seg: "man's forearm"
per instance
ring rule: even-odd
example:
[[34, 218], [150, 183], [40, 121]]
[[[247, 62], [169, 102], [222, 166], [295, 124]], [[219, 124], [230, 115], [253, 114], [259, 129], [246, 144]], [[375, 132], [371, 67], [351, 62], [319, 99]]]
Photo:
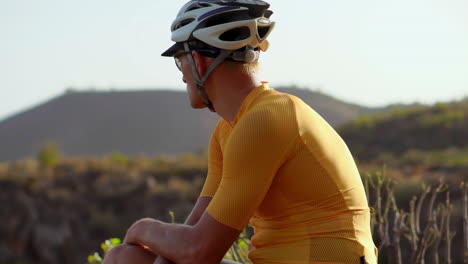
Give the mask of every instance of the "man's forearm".
[[[124, 242], [141, 245], [146, 247], [155, 254], [163, 256], [175, 262], [173, 250], [177, 254], [175, 258], [181, 257], [181, 254], [185, 254], [190, 255], [193, 251], [194, 247], [198, 244], [197, 241], [190, 242], [188, 234], [192, 230], [190, 226], [197, 224], [212, 199], [210, 196], [201, 196], [197, 201], [189, 216], [187, 218], [184, 225], [172, 224], [168, 224], [151, 219], [143, 219], [137, 222], [128, 230], [126, 238]], [[155, 263], [166, 263], [162, 259], [158, 262], [159, 256], [155, 262]]]
[[152, 219], [142, 219], [133, 225], [129, 230], [125, 239], [125, 243], [142, 245], [147, 247], [152, 251], [176, 263], [192, 258], [192, 253], [197, 251], [195, 250], [196, 243], [192, 242], [192, 234], [191, 230], [193, 227], [187, 225], [175, 224], [168, 224]]
[[186, 225], [190, 225], [192, 226], [196, 224], [199, 220], [205, 211], [209, 204], [212, 199], [212, 197], [208, 196], [201, 196], [203, 197], [199, 197], [195, 205], [190, 214], [187, 218], [185, 222]]

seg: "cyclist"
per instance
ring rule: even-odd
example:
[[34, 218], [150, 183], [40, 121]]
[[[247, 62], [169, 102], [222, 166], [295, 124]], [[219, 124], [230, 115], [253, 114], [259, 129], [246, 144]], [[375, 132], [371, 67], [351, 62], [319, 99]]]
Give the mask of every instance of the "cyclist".
[[269, 4], [259, 0], [192, 0], [182, 7], [171, 27], [174, 45], [161, 55], [174, 57], [177, 66], [182, 72], [192, 108], [208, 108], [218, 114], [221, 118], [212, 135], [210, 142], [208, 175], [200, 196], [185, 224], [168, 224], [152, 219], [142, 219], [130, 227], [124, 240], [125, 244], [114, 249], [107, 255], [104, 263], [220, 263], [226, 252], [250, 220], [254, 228], [250, 258], [255, 264], [350, 263], [377, 263], [377, 253], [370, 233], [370, 213], [360, 176], [347, 146], [329, 124], [301, 100], [293, 96], [270, 89], [267, 82], [258, 82], [255, 76], [260, 52], [268, 50], [267, 39], [275, 24], [270, 18]]

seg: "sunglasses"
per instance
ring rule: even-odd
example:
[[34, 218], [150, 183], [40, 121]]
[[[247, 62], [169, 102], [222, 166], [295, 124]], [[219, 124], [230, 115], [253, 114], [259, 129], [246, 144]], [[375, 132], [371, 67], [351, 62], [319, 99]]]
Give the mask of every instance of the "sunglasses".
[[182, 55], [188, 54], [192, 52], [193, 51], [182, 51], [178, 52], [173, 55], [175, 62], [176, 65], [179, 70], [182, 71], [182, 65], [181, 61], [179, 57]]
[[177, 68], [181, 71], [182, 67], [182, 64], [179, 58], [182, 55], [188, 54], [192, 52], [192, 51], [196, 51], [202, 55], [203, 56], [214, 58], [216, 58], [219, 54], [219, 50], [209, 49], [205, 49], [196, 49], [189, 51], [182, 51], [178, 52], [173, 55]]

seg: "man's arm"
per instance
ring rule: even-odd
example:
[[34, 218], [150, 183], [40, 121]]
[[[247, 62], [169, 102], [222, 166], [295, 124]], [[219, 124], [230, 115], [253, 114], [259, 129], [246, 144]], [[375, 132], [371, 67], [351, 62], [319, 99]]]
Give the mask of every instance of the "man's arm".
[[178, 224], [168, 224], [152, 219], [143, 219], [135, 223], [128, 231], [124, 243], [141, 245], [146, 247], [169, 260], [179, 264], [191, 263], [216, 264], [220, 262], [229, 248], [239, 235], [241, 231], [225, 225], [217, 221], [205, 211], [198, 222], [193, 226]]
[[186, 220], [184, 224], [192, 226], [196, 224], [199, 220], [205, 211], [213, 197], [209, 196], [202, 196], [200, 197], [199, 197], [194, 207], [189, 215]]
[[[209, 196], [202, 196], [200, 197], [199, 197], [194, 207], [184, 223], [186, 225], [192, 226], [196, 224], [199, 220], [205, 211], [213, 197]], [[154, 263], [155, 264], [171, 264], [172, 262], [163, 257], [158, 256]]]

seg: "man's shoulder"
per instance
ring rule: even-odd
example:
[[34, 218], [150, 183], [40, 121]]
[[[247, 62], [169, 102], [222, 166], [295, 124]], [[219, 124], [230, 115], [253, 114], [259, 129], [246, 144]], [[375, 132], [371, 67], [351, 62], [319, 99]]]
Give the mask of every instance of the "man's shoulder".
[[298, 105], [305, 104], [301, 99], [293, 95], [272, 89], [267, 90], [253, 103], [249, 112], [256, 112], [269, 113], [278, 118], [285, 117], [294, 114]]
[[314, 109], [298, 97], [287, 93], [271, 90], [261, 96], [253, 105], [246, 116], [250, 115], [252, 119], [257, 119], [257, 123], [261, 124], [261, 120], [287, 128], [296, 128], [303, 127], [304, 123], [315, 121], [326, 122]]
[[277, 131], [280, 130], [287, 130], [291, 129], [295, 130], [296, 124], [296, 108], [297, 100], [294, 96], [273, 90], [270, 90], [263, 93], [256, 99], [245, 113], [239, 123], [243, 127], [256, 128], [260, 128], [263, 130], [273, 129]]

